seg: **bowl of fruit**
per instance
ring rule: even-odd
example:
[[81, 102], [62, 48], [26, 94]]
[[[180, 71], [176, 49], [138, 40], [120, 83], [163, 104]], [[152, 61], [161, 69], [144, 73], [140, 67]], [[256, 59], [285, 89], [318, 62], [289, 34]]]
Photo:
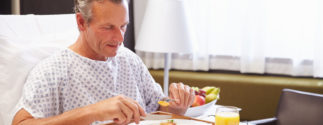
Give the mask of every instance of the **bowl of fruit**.
[[201, 89], [200, 89], [197, 87], [192, 87], [192, 88], [195, 92], [195, 98], [194, 102], [190, 108], [189, 108], [185, 114], [185, 116], [193, 117], [197, 117], [198, 116], [203, 115], [203, 113], [213, 106], [214, 106], [216, 102], [219, 98], [219, 96], [220, 88], [215, 87], [211, 86], [207, 86]]

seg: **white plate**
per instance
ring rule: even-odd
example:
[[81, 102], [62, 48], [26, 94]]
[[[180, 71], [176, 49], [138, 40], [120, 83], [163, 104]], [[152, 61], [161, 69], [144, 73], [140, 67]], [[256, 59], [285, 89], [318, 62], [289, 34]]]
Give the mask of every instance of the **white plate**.
[[[208, 123], [197, 121], [192, 120], [178, 119], [173, 119], [176, 124], [177, 125], [210, 125], [212, 124]], [[139, 125], [160, 125], [160, 123], [165, 122], [167, 122], [167, 120], [147, 120], [143, 121], [140, 121]], [[131, 125], [137, 125], [134, 123], [130, 123], [132, 124], [128, 124]]]

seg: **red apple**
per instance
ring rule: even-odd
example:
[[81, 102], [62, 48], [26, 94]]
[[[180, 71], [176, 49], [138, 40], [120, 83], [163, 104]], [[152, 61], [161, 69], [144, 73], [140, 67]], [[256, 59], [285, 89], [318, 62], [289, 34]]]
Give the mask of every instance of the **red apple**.
[[193, 105], [192, 103], [192, 107], [203, 105], [205, 104], [205, 98], [204, 97], [199, 95], [195, 95], [195, 99]]

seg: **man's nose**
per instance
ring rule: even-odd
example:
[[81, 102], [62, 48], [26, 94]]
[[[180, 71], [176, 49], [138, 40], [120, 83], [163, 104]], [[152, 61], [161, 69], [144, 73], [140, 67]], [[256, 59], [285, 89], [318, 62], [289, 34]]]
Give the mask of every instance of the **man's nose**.
[[118, 28], [114, 30], [113, 39], [114, 41], [123, 42], [124, 40], [124, 34], [125, 32]]

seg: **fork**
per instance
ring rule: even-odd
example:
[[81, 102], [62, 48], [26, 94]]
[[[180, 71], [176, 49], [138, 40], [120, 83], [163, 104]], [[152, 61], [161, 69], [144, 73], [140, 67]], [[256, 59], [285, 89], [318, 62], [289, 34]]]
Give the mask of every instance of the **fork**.
[[176, 100], [172, 99], [168, 98], [170, 97], [164, 97], [166, 98], [162, 98], [162, 99], [158, 101], [164, 101], [169, 103]]

